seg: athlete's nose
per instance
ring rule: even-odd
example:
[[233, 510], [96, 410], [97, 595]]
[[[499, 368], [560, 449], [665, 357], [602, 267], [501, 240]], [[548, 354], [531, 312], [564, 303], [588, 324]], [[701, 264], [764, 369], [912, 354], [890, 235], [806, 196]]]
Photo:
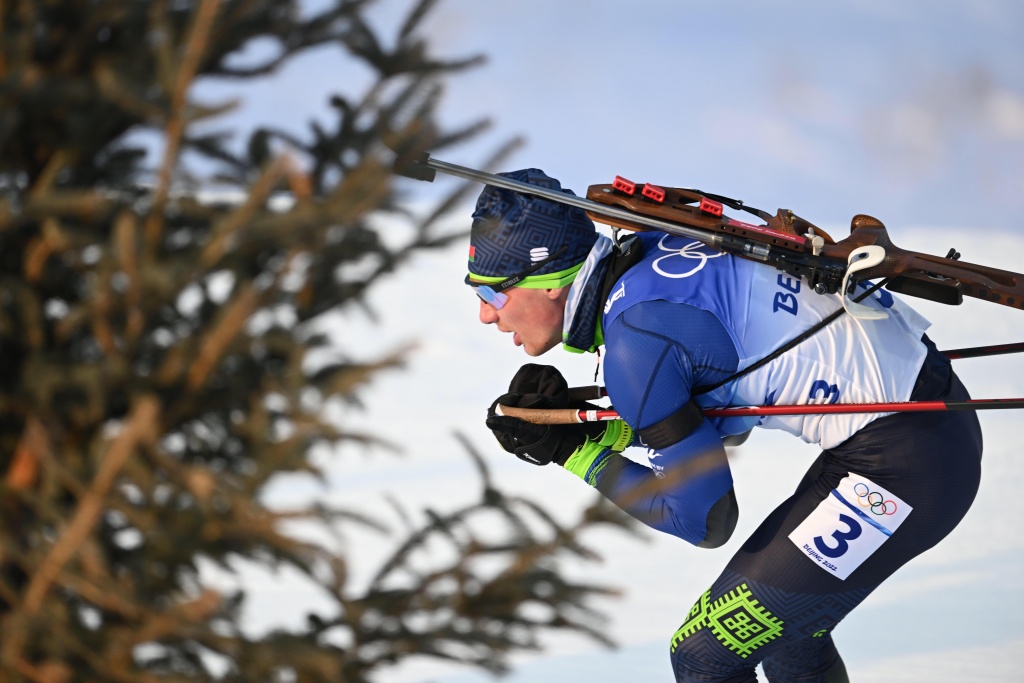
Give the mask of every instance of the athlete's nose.
[[497, 322], [498, 316], [496, 309], [491, 305], [480, 299], [479, 306], [480, 304], [479, 316], [480, 322], [484, 324], [492, 324]]

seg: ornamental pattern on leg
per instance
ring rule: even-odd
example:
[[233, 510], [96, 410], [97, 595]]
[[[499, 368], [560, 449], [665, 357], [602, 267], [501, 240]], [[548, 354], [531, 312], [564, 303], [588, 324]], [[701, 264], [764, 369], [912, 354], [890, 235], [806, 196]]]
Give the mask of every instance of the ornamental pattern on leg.
[[673, 636], [671, 647], [673, 653], [684, 640], [704, 628], [708, 628], [720, 643], [742, 658], [747, 658], [753, 651], [780, 636], [783, 630], [783, 622], [775, 617], [757, 601], [744, 583], [715, 601], [710, 600], [711, 590], [706, 591], [691, 609], [686, 620]]

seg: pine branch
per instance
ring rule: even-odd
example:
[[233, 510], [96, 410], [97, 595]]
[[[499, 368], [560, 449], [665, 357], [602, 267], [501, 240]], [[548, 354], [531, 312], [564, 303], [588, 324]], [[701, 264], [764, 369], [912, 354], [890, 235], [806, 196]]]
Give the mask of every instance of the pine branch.
[[[318, 494], [296, 507], [270, 507], [267, 491], [296, 475], [325, 479], [314, 454], [344, 444], [364, 450], [396, 448], [389, 435], [373, 433], [333, 409], [342, 404], [360, 406], [372, 379], [418, 361], [411, 349], [382, 341], [372, 356], [353, 358], [345, 327], [324, 322], [369, 309], [367, 293], [423, 250], [443, 248], [462, 236], [443, 228], [464, 211], [473, 188], [463, 183], [416, 215], [408, 209], [408, 190], [391, 172], [408, 154], [461, 143], [485, 130], [486, 121], [450, 129], [437, 116], [443, 81], [480, 59], [433, 55], [427, 22], [435, 1], [417, 0], [390, 31], [377, 31], [366, 18], [368, 0], [337, 0], [310, 16], [294, 0], [58, 1], [0, 4], [0, 111], [17, 112], [0, 131], [0, 395], [0, 680], [145, 682], [296, 679], [315, 682], [373, 680], [387, 664], [420, 655], [503, 672], [510, 653], [537, 647], [548, 630], [574, 631], [604, 642], [595, 602], [613, 592], [563, 575], [565, 563], [598, 558], [585, 542], [587, 528], [625, 525], [613, 512], [593, 507], [573, 522], [556, 521], [540, 503], [504, 493], [489, 473], [486, 454], [459, 437], [480, 475], [480, 489], [460, 505], [434, 499], [420, 512], [392, 502], [398, 525], [369, 509], [327, 504]], [[262, 121], [234, 148], [232, 135], [197, 129], [197, 120], [214, 121], [235, 103], [212, 107], [195, 100], [193, 84], [208, 76], [251, 78], [274, 70], [311, 47], [331, 43], [344, 47], [347, 62], [371, 70], [365, 90], [335, 92], [329, 113], [297, 132]], [[324, 601], [293, 629], [253, 634], [243, 621], [250, 588], [239, 568], [297, 573]], [[380, 564], [372, 568], [348, 533], [372, 533], [388, 552]], [[278, 45], [277, 52], [254, 63], [239, 63], [240, 50], [257, 39]], [[128, 132], [160, 138], [154, 162]], [[370, 582], [352, 580], [376, 568]]]

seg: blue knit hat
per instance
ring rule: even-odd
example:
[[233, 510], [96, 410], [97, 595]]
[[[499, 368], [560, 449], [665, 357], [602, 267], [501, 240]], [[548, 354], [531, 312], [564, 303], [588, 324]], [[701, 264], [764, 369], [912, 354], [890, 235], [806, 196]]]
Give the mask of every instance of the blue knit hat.
[[[521, 272], [563, 247], [568, 246], [563, 253], [523, 280], [518, 286], [530, 288], [558, 288], [571, 282], [587, 257], [598, 236], [593, 223], [582, 209], [488, 185], [478, 198], [471, 230], [467, 283], [475, 284], [496, 282]], [[563, 189], [558, 181], [538, 169], [526, 169], [498, 175], [575, 196], [571, 190]]]

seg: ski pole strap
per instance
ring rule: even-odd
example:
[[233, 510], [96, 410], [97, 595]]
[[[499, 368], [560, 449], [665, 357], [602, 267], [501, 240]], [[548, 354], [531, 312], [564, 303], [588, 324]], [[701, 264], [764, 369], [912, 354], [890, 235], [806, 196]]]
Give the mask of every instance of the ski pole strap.
[[574, 387], [569, 388], [569, 399], [570, 403], [577, 402], [581, 402], [599, 400], [607, 396], [607, 392], [604, 387], [597, 385], [588, 385], [590, 386]]
[[606, 428], [604, 432], [596, 442], [602, 446], [608, 448], [613, 451], [620, 452], [631, 445], [634, 439], [634, 431], [624, 420], [620, 419], [606, 422]]
[[591, 486], [596, 486], [596, 477], [607, 465], [610, 461], [611, 456], [623, 450], [633, 442], [634, 431], [622, 420], [615, 420], [607, 423], [607, 427], [599, 439], [595, 440], [588, 439], [569, 456], [563, 468], [578, 476]]

